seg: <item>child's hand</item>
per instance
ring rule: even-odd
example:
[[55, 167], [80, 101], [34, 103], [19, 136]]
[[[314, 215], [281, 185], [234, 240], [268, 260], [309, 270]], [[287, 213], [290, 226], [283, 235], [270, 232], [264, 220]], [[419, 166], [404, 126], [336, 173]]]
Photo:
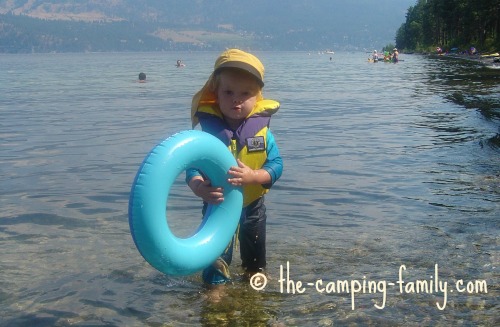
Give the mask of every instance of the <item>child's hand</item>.
[[205, 202], [212, 204], [216, 204], [220, 203], [224, 200], [223, 193], [223, 189], [220, 187], [212, 187], [210, 179], [204, 180], [199, 179], [191, 181], [190, 186], [193, 191], [195, 195], [202, 198]]
[[228, 172], [232, 177], [227, 180], [231, 185], [238, 186], [244, 185], [251, 184], [256, 182], [256, 173], [254, 170], [247, 166], [241, 161], [237, 158], [238, 167], [234, 166], [230, 168]]

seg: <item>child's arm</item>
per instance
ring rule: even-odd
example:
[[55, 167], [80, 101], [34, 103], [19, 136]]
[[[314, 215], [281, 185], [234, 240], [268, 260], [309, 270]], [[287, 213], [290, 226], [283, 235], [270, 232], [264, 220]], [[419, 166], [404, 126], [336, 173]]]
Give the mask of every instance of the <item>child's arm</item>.
[[224, 200], [223, 195], [223, 189], [220, 187], [212, 187], [210, 180], [206, 179], [206, 181], [201, 175], [197, 175], [192, 177], [188, 184], [191, 189], [195, 195], [202, 198], [206, 203], [216, 204], [220, 203]]
[[260, 184], [262, 185], [271, 183], [271, 177], [267, 170], [263, 169], [258, 169], [254, 170], [250, 168], [238, 159], [237, 161], [238, 167], [234, 166], [229, 169], [229, 173], [231, 176], [228, 180], [229, 183], [235, 186], [238, 186], [250, 184]]
[[273, 135], [270, 130], [268, 130], [266, 152], [267, 150], [267, 160], [261, 169], [253, 170], [237, 159], [238, 167], [231, 167], [228, 173], [232, 176], [228, 180], [229, 183], [233, 185], [261, 184], [264, 188], [270, 188], [281, 176], [283, 168], [283, 162]]

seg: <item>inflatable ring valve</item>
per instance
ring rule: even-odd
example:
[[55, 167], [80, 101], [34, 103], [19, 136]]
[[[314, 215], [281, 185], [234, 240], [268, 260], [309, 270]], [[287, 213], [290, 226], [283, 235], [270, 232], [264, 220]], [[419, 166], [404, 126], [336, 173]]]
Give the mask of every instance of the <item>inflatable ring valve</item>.
[[[238, 164], [225, 144], [210, 134], [196, 130], [188, 130], [173, 135], [154, 147], [144, 160], [135, 178], [131, 191], [129, 203], [129, 225], [134, 242], [140, 253], [148, 263], [158, 270], [169, 275], [188, 275], [204, 269], [214, 262], [226, 248], [235, 232], [240, 218], [243, 200], [241, 189], [227, 183], [227, 173], [230, 167]], [[167, 203], [169, 191], [176, 178], [188, 168], [196, 168], [203, 172], [211, 181], [212, 185], [224, 188], [224, 202], [209, 206], [198, 228], [191, 237], [183, 238], [176, 237], [168, 227]]]

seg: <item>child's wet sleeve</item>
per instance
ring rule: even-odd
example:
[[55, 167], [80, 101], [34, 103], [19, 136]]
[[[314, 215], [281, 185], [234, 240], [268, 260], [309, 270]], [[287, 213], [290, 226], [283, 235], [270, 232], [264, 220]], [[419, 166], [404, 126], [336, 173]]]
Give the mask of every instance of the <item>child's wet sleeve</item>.
[[271, 188], [272, 185], [281, 177], [283, 169], [283, 161], [280, 155], [278, 147], [276, 143], [273, 135], [269, 129], [267, 135], [267, 143], [266, 147], [267, 155], [267, 159], [262, 168], [270, 174], [271, 178], [271, 183], [262, 186], [266, 188]]
[[186, 178], [185, 180], [188, 185], [189, 183], [193, 177], [197, 176], [201, 176], [201, 173], [196, 169], [192, 168], [188, 168], [186, 171]]

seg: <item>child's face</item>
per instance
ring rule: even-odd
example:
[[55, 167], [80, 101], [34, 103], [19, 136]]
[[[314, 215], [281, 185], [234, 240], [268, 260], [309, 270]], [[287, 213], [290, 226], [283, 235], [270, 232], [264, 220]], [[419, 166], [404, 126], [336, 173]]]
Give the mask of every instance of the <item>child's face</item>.
[[227, 123], [233, 128], [238, 127], [241, 122], [247, 117], [254, 107], [257, 101], [257, 97], [260, 87], [255, 78], [248, 74], [235, 70], [225, 70], [220, 73], [219, 82], [217, 89], [217, 100], [221, 111]]

